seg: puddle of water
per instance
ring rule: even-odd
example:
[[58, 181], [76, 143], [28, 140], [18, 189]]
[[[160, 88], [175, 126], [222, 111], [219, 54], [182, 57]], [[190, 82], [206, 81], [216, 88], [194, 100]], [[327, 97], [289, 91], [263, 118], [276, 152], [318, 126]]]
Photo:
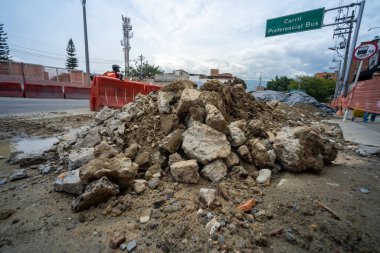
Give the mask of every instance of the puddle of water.
[[21, 151], [27, 154], [39, 154], [51, 148], [54, 144], [58, 142], [58, 139], [55, 137], [41, 138], [35, 137], [30, 138], [26, 138], [7, 140], [0, 140], [0, 156], [4, 156], [4, 158], [0, 160], [0, 177], [8, 177], [10, 173], [12, 173], [14, 169], [18, 169], [20, 167], [17, 165], [11, 165], [6, 162], [10, 157], [10, 154], [17, 151]]
[[27, 154], [39, 154], [47, 150], [53, 146], [53, 144], [57, 143], [58, 139], [55, 137], [49, 137], [47, 138], [32, 138], [15, 140], [10, 143], [14, 150], [15, 151], [20, 151]]

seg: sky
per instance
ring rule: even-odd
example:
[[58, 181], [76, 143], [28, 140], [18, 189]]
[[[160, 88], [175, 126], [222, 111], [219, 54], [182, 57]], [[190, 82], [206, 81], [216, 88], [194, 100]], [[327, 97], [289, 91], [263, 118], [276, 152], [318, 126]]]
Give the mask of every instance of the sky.
[[[102, 73], [111, 69], [112, 64], [124, 65], [124, 54], [120, 42], [122, 38], [122, 15], [130, 17], [133, 28], [130, 56], [132, 61], [142, 54], [149, 63], [157, 65], [166, 72], [171, 72], [176, 69], [182, 69], [193, 74], [209, 74], [211, 68], [217, 68], [222, 73], [230, 73], [244, 79], [257, 80], [261, 75], [264, 82], [278, 76], [312, 75], [317, 72], [331, 72], [336, 64], [332, 62], [335, 53], [327, 48], [334, 46], [333, 27], [325, 27], [321, 29], [284, 35], [265, 38], [266, 20], [282, 16], [324, 7], [328, 9], [344, 4], [349, 4], [358, 0], [282, 0], [167, 0], [87, 0], [86, 6], [90, 64], [90, 72]], [[82, 5], [80, 0], [0, 0], [0, 20], [8, 37], [8, 42], [13, 60], [65, 68], [66, 48], [69, 38], [73, 39], [79, 61], [79, 69], [85, 70], [85, 62]], [[380, 0], [366, 0], [358, 42], [371, 40], [380, 33]], [[337, 11], [325, 13], [324, 24], [333, 22], [333, 18], [337, 15]], [[368, 31], [372, 26], [379, 28]]]

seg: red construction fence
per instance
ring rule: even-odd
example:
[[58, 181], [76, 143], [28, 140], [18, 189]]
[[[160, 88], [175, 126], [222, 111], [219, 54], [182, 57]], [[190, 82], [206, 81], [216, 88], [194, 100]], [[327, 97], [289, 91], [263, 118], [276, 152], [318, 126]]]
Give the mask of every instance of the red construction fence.
[[54, 85], [44, 85], [28, 83], [23, 84], [19, 83], [4, 82], [0, 82], [0, 97], [14, 97], [37, 98], [56, 98], [79, 99], [89, 99], [90, 95], [90, 88], [77, 87]]
[[337, 108], [341, 107], [351, 109], [357, 109], [368, 112], [380, 114], [380, 76], [375, 76], [373, 79], [359, 82], [357, 84], [345, 98], [342, 96], [332, 102], [332, 107]]
[[103, 76], [98, 76], [93, 79], [91, 87], [90, 108], [93, 111], [98, 111], [101, 107], [106, 106], [113, 108], [120, 108], [129, 102], [133, 102], [136, 95], [140, 93], [146, 95], [153, 91], [160, 90], [161, 86], [140, 82], [125, 80], [122, 81], [117, 79]]

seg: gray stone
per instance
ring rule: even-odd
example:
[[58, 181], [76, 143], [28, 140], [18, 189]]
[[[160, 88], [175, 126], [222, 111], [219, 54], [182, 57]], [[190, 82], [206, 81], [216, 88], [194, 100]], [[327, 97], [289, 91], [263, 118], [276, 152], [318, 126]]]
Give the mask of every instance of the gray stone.
[[140, 223], [145, 224], [143, 223], [147, 223], [150, 220], [152, 211], [152, 209], [150, 208], [148, 209], [143, 210], [141, 214], [139, 219]]
[[19, 170], [15, 170], [14, 173], [9, 176], [9, 181], [13, 181], [21, 179], [28, 177], [28, 176], [25, 169], [21, 169]]
[[168, 134], [174, 130], [178, 126], [179, 122], [178, 116], [174, 114], [163, 114], [165, 115], [160, 115], [160, 120], [161, 130], [166, 134]]
[[71, 150], [68, 157], [68, 166], [69, 170], [73, 170], [81, 167], [87, 163], [92, 159], [94, 158], [94, 148], [81, 148], [83, 149], [75, 150]]
[[150, 189], [156, 189], [158, 187], [160, 179], [159, 181], [159, 178], [152, 178], [148, 181], [148, 185]]
[[144, 176], [146, 180], [150, 180], [152, 178], [157, 178], [161, 177], [161, 171], [162, 173], [161, 166], [158, 164], [156, 164], [152, 166], [148, 168], [149, 169], [145, 172], [145, 176]]
[[63, 173], [58, 176], [54, 183], [54, 190], [60, 192], [65, 192], [75, 194], [81, 194], [83, 191], [84, 187], [84, 183], [80, 178], [79, 173], [80, 175], [80, 169], [70, 171], [66, 172]]
[[118, 150], [107, 143], [108, 142], [102, 141], [99, 145], [95, 146], [94, 151], [94, 157], [102, 159], [103, 158], [111, 158], [115, 156], [118, 152]]
[[137, 95], [135, 98], [135, 102], [131, 102], [127, 104], [124, 106], [123, 107], [120, 113], [118, 113], [117, 118], [122, 121], [125, 122], [130, 122], [133, 118], [137, 118], [143, 115], [146, 108], [144, 108], [144, 98], [140, 97], [140, 99], [137, 99]]
[[223, 115], [214, 105], [210, 104], [206, 104], [205, 108], [206, 110], [207, 115], [206, 118], [206, 124], [214, 129], [218, 131], [226, 134], [228, 133], [227, 124], [227, 123]]
[[20, 152], [16, 152], [18, 153], [12, 153], [10, 156], [10, 158], [9, 163], [13, 165], [17, 163], [20, 167], [24, 167], [39, 164], [45, 162], [45, 159], [42, 154], [26, 153]]
[[84, 165], [81, 169], [80, 177], [85, 181], [90, 182], [105, 176], [110, 180], [118, 185], [122, 188], [126, 188], [131, 185], [138, 171], [138, 165], [132, 162], [130, 158], [126, 158], [124, 155], [120, 154], [110, 159], [105, 158], [103, 159], [97, 159], [91, 160], [88, 164]]
[[218, 159], [214, 161], [204, 166], [204, 167], [201, 172], [202, 175], [206, 178], [213, 182], [217, 182], [221, 180], [222, 178], [226, 176], [227, 172], [227, 168], [223, 161], [220, 159]]
[[136, 143], [132, 143], [129, 147], [125, 149], [124, 154], [127, 157], [133, 160], [136, 156], [139, 150], [139, 145]]
[[128, 252], [130, 252], [134, 250], [137, 246], [137, 242], [138, 241], [135, 240], [131, 241], [128, 243], [126, 248]]
[[172, 93], [168, 92], [159, 91], [158, 94], [157, 102], [158, 110], [160, 114], [169, 114], [170, 112], [170, 102], [173, 100], [174, 96]]
[[101, 137], [99, 133], [98, 128], [95, 127], [95, 128], [90, 129], [87, 135], [82, 139], [78, 139], [77, 142], [76, 147], [79, 148], [92, 148], [97, 145], [101, 142]]
[[183, 140], [182, 147], [186, 155], [191, 158], [196, 159], [201, 163], [206, 164], [218, 158], [225, 158], [229, 156], [231, 152], [231, 147], [225, 135], [204, 124], [198, 123], [192, 125], [192, 127], [188, 128], [183, 134], [184, 139]]
[[379, 147], [364, 145], [359, 145], [358, 150], [357, 148], [356, 153], [362, 156], [375, 155], [379, 155], [380, 153], [380, 149]]
[[142, 179], [136, 179], [138, 180], [134, 180], [134, 183], [133, 188], [135, 192], [139, 194], [145, 191], [146, 187], [147, 181]]
[[105, 202], [110, 198], [117, 195], [119, 192], [119, 187], [108, 180], [107, 177], [102, 177], [102, 178], [91, 183], [87, 186], [83, 194], [74, 199], [72, 203], [72, 208], [75, 212], [85, 210], [93, 206]]
[[199, 178], [198, 169], [198, 165], [196, 160], [187, 160], [185, 161], [181, 161], [174, 163], [170, 166], [171, 173], [175, 180], [179, 182], [190, 183], [197, 183]]
[[44, 165], [40, 165], [39, 164], [38, 169], [41, 173], [42, 174], [44, 175], [49, 173], [53, 170], [52, 169], [50, 164], [42, 164]]
[[257, 182], [261, 184], [269, 182], [271, 177], [271, 170], [267, 169], [262, 169], [259, 171], [259, 175], [256, 179]]
[[245, 143], [246, 139], [246, 138], [243, 131], [242, 132], [241, 126], [245, 124], [241, 123], [244, 122], [246, 125], [245, 121], [236, 121], [238, 122], [234, 122], [228, 125], [228, 129], [229, 129], [232, 141], [231, 142], [233, 146], [238, 147], [239, 147]]
[[252, 156], [247, 146], [245, 145], [243, 145], [239, 147], [237, 151], [240, 157], [245, 161], [251, 163], [252, 161]]
[[246, 179], [248, 177], [248, 173], [243, 166], [235, 166], [233, 167], [232, 167], [231, 171], [231, 175], [235, 176], [235, 179], [237, 175], [237, 179]]
[[181, 97], [179, 101], [177, 110], [177, 114], [180, 114], [188, 112], [189, 108], [196, 105], [200, 102], [200, 93], [198, 90], [191, 88], [185, 88], [182, 93]]
[[162, 149], [171, 154], [176, 152], [182, 142], [182, 135], [184, 132], [184, 130], [182, 129], [178, 129], [172, 132], [167, 136], [162, 139], [160, 146]]
[[8, 181], [4, 178], [1, 178], [0, 181], [0, 186], [6, 184], [7, 182]]
[[231, 168], [236, 165], [238, 165], [240, 161], [238, 155], [237, 155], [233, 152], [231, 152], [229, 156], [225, 158], [223, 158], [223, 160], [225, 164], [228, 167], [226, 168]]
[[95, 117], [95, 122], [98, 124], [100, 124], [114, 115], [115, 111], [116, 110], [111, 109], [106, 106], [105, 106], [101, 109], [102, 110], [98, 112]]
[[0, 160], [1, 160], [5, 158], [5, 156], [0, 156]]
[[208, 206], [209, 208], [212, 205], [215, 200], [216, 194], [216, 190], [214, 189], [201, 188], [199, 191], [201, 199], [201, 200], [205, 202]]

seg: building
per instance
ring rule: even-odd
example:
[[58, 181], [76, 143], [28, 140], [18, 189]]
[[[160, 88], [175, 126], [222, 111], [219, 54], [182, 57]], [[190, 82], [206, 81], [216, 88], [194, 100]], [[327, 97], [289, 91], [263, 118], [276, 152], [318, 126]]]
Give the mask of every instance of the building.
[[313, 76], [317, 78], [326, 79], [337, 80], [337, 73], [333, 72], [319, 72], [321, 73], [317, 73]]
[[154, 84], [163, 85], [173, 82], [181, 80], [189, 80], [189, 78], [190, 74], [187, 72], [181, 69], [177, 70], [175, 70], [171, 73], [167, 73], [157, 74], [154, 76]]

